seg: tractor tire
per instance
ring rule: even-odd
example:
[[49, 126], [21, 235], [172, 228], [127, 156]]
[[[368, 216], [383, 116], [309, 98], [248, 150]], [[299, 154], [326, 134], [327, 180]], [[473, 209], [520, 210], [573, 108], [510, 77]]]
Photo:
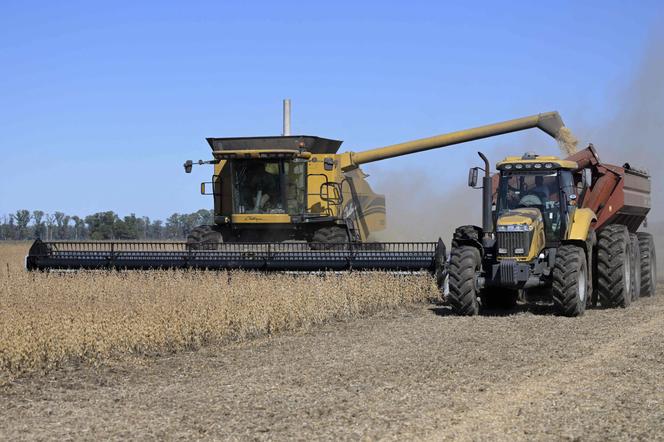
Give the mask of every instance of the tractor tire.
[[638, 238], [636, 234], [630, 232], [630, 237], [632, 249], [632, 296], [631, 300], [636, 301], [640, 297], [641, 289], [641, 279], [640, 256], [640, 247]]
[[482, 308], [505, 310], [511, 310], [516, 307], [519, 296], [519, 290], [495, 288], [491, 289], [485, 289], [480, 292], [480, 296]]
[[600, 303], [605, 308], [626, 307], [630, 306], [632, 295], [631, 291], [632, 267], [631, 260], [632, 256], [630, 236], [627, 228], [623, 225], [610, 225], [600, 231], [598, 236], [596, 269], [597, 273], [597, 290]]
[[640, 255], [639, 261], [640, 265], [641, 285], [641, 290], [640, 295], [645, 297], [654, 296], [656, 292], [657, 277], [656, 252], [653, 236], [649, 233], [643, 232], [638, 232], [637, 237], [639, 241]]
[[202, 225], [194, 228], [189, 234], [186, 241], [186, 245], [189, 250], [215, 250], [219, 249], [219, 245], [224, 242], [222, 233], [213, 226], [207, 225]]
[[454, 313], [458, 315], [468, 316], [477, 315], [479, 312], [479, 307], [477, 281], [477, 274], [481, 268], [481, 257], [478, 249], [471, 246], [462, 246], [460, 247], [452, 248], [449, 264], [449, 293], [447, 297]]
[[337, 226], [332, 226], [330, 227], [323, 227], [315, 231], [312, 237], [310, 245], [311, 249], [316, 250], [326, 250], [343, 248], [344, 250], [347, 246], [345, 245], [350, 242], [347, 230], [343, 227]]
[[587, 260], [585, 252], [583, 248], [575, 245], [563, 245], [557, 250], [555, 264], [553, 270], [552, 296], [555, 309], [559, 315], [571, 317], [575, 317], [583, 315], [590, 297], [589, 288], [589, 274], [587, 266]]
[[456, 229], [453, 235], [452, 243], [452, 247], [459, 247], [461, 240], [470, 240], [480, 242], [481, 238], [481, 230], [479, 227], [471, 225], [464, 225], [466, 226], [461, 226]]

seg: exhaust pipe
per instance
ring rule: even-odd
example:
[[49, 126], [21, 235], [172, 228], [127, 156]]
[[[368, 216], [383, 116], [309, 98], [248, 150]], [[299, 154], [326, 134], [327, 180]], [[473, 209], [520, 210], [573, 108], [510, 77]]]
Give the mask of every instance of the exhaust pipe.
[[492, 202], [493, 198], [492, 179], [490, 173], [490, 164], [488, 159], [482, 152], [478, 152], [478, 154], [485, 164], [484, 168], [485, 174], [482, 180], [482, 190], [483, 188], [482, 197], [482, 227], [485, 238], [490, 238], [493, 232]]
[[291, 136], [291, 99], [283, 99], [283, 127], [282, 136]]

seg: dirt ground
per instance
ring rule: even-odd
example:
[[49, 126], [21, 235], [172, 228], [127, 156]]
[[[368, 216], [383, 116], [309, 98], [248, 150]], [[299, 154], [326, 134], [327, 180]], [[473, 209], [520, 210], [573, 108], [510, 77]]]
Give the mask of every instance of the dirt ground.
[[657, 297], [642, 299], [627, 309], [587, 311], [583, 318], [563, 318], [550, 315], [546, 308], [469, 318], [451, 317], [445, 307], [418, 305], [367, 319], [325, 325], [312, 332], [285, 335], [232, 346], [207, 348], [200, 351], [124, 362], [97, 368], [73, 367], [46, 375], [25, 378], [0, 389], [0, 439], [151, 439], [463, 439], [486, 440], [542, 439], [603, 440], [651, 440], [664, 438], [664, 292], [661, 286]]

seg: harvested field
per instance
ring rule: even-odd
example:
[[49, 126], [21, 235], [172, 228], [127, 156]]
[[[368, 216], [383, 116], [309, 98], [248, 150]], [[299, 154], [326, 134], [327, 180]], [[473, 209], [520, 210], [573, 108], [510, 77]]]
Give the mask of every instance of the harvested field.
[[438, 295], [429, 277], [358, 274], [316, 276], [267, 275], [243, 272], [196, 272], [176, 271], [140, 272], [26, 273], [19, 264], [26, 251], [26, 244], [0, 246], [0, 343], [0, 382], [28, 372], [49, 370], [71, 362], [97, 363], [128, 355], [153, 355], [200, 348], [204, 345], [249, 339], [287, 330], [303, 329], [332, 320], [358, 318], [374, 312], [428, 299]]
[[[399, 308], [386, 301], [367, 303], [375, 307], [339, 318], [363, 317], [357, 320], [309, 322], [275, 335], [228, 342], [212, 340], [196, 351], [162, 351], [159, 358], [138, 351], [128, 358], [102, 357], [95, 363], [65, 363], [56, 370], [22, 376], [0, 387], [0, 439], [39, 439], [299, 439], [570, 440], [658, 440], [664, 432], [664, 293], [639, 300], [626, 309], [591, 309], [581, 319], [552, 316], [547, 308], [526, 308], [469, 318], [450, 316], [448, 308], [420, 302], [432, 293], [422, 284], [422, 297], [403, 298]], [[373, 290], [390, 292], [393, 288], [363, 279], [360, 294]], [[40, 275], [31, 283], [61, 280], [76, 284], [74, 276]], [[168, 288], [165, 274], [161, 291], [172, 302], [185, 303]], [[122, 275], [87, 275], [83, 278], [111, 278], [117, 284]], [[100, 296], [105, 282], [85, 286]], [[120, 297], [111, 305], [132, 304], [131, 297]], [[148, 285], [142, 291], [156, 301], [158, 297]], [[328, 294], [339, 287], [323, 286], [310, 291], [315, 294], [326, 287]], [[8, 278], [20, 277], [12, 271]]]

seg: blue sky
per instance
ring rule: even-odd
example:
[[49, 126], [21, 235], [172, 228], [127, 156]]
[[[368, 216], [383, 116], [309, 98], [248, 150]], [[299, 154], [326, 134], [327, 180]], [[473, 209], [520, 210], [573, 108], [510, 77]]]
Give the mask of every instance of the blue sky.
[[[23, 208], [83, 214], [106, 210], [164, 218], [174, 212], [187, 212], [212, 205], [208, 197], [198, 195], [198, 182], [208, 179], [212, 169], [201, 167], [189, 176], [182, 172], [182, 161], [209, 157], [206, 136], [278, 135], [281, 129], [281, 98], [293, 99], [293, 132], [345, 140], [344, 149], [359, 150], [544, 111], [558, 110], [581, 139], [614, 118], [620, 93], [632, 79], [662, 14], [661, 1], [536, 2], [288, 2], [37, 2], [4, 0], [0, 5], [0, 153], [3, 167], [0, 176], [0, 215]], [[466, 168], [474, 164], [477, 148], [495, 156], [512, 148], [555, 153], [554, 143], [541, 134], [530, 133], [510, 135], [469, 145], [391, 160], [366, 167], [378, 188], [391, 174], [427, 176], [439, 190], [465, 180]]]

